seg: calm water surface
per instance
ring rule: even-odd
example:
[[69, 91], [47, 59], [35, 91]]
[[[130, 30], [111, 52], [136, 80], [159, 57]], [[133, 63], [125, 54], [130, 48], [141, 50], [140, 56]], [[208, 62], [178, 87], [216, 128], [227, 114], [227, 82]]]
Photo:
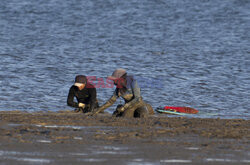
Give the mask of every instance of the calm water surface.
[[[61, 1], [57, 0], [10, 0], [0, 2], [0, 110], [17, 110], [30, 111], [72, 109], [66, 105], [68, 91], [73, 82], [75, 75], [82, 74], [104, 78], [112, 73], [115, 68], [124, 68], [141, 80], [148, 80], [141, 82], [143, 98], [155, 107], [168, 105], [179, 106], [188, 106], [196, 108], [202, 112], [198, 117], [242, 118], [249, 119], [250, 87], [250, 0], [244, 0], [130, 0], [126, 1], [120, 0], [86, 0], [82, 1], [76, 0]], [[97, 92], [101, 104], [105, 102], [112, 94], [113, 89], [99, 88]], [[112, 108], [108, 110], [112, 112]]]

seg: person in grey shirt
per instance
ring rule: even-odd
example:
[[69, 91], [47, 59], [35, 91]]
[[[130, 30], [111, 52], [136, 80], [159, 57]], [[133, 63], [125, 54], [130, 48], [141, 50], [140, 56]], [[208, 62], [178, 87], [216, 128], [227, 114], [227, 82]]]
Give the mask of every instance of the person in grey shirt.
[[112, 76], [110, 76], [107, 78], [113, 80], [115, 85], [116, 85], [116, 89], [113, 94], [111, 98], [103, 105], [97, 109], [91, 114], [95, 115], [101, 112], [102, 112], [109, 107], [114, 104], [117, 99], [117, 98], [121, 97], [124, 99], [125, 103], [124, 105], [119, 104], [113, 114], [113, 116], [120, 117], [139, 117], [144, 118], [148, 117], [149, 114], [154, 114], [153, 107], [152, 109], [151, 105], [144, 102], [141, 96], [140, 89], [136, 81], [133, 76], [131, 76], [127, 75], [127, 73], [125, 69], [117, 69], [113, 72]]

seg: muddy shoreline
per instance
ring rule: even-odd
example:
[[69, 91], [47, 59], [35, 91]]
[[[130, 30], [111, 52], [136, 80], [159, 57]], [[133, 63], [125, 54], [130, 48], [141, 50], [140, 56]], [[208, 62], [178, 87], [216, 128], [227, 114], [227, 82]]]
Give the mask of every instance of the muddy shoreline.
[[210, 164], [224, 164], [228, 162], [238, 164], [246, 164], [250, 162], [249, 139], [250, 141], [250, 121], [241, 119], [207, 119], [176, 117], [168, 117], [165, 115], [156, 115], [146, 119], [137, 119], [115, 118], [108, 114], [102, 114], [92, 117], [81, 114], [68, 111], [50, 112], [42, 112], [30, 113], [15, 111], [0, 112], [0, 162], [11, 163], [19, 162], [19, 164], [35, 163], [52, 164], [122, 164], [162, 164], [171, 163]]

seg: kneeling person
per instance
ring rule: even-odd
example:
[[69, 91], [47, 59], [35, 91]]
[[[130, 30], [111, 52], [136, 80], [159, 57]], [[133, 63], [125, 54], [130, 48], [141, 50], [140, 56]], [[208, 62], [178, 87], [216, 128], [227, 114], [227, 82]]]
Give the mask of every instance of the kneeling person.
[[[71, 86], [71, 87], [68, 94], [67, 102], [68, 106], [74, 107], [76, 112], [80, 112], [80, 111], [84, 113], [91, 112], [96, 108], [98, 108], [98, 102], [96, 96], [96, 89], [93, 85], [88, 83], [86, 76], [82, 75], [79, 75], [75, 77], [75, 84]], [[74, 97], [76, 97], [77, 101], [77, 102], [74, 101]]]
[[122, 69], [118, 69], [113, 72], [112, 76], [107, 77], [115, 82], [113, 83], [116, 85], [116, 89], [114, 92], [112, 97], [103, 105], [93, 112], [93, 115], [102, 112], [109, 107], [114, 104], [114, 103], [117, 99], [117, 98], [121, 97], [124, 99], [125, 103], [124, 105], [118, 105], [115, 112], [113, 114], [114, 116], [119, 117], [138, 117], [145, 118], [154, 113], [153, 109], [150, 104], [147, 103], [143, 101], [141, 96], [140, 89], [138, 85], [136, 80], [131, 76], [127, 75], [126, 70]]

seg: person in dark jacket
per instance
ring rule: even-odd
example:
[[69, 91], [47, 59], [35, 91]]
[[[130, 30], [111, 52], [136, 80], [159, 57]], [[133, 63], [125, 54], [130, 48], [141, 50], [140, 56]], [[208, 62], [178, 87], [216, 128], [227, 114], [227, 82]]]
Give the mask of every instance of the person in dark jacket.
[[150, 104], [145, 103], [142, 99], [139, 86], [133, 76], [128, 76], [125, 69], [117, 69], [113, 72], [112, 76], [110, 76], [107, 78], [113, 80], [115, 85], [116, 85], [116, 89], [113, 94], [111, 98], [103, 105], [94, 111], [92, 115], [94, 115], [104, 111], [107, 108], [114, 104], [117, 99], [117, 98], [121, 97], [124, 99], [125, 103], [124, 105], [118, 105], [114, 113], [113, 112], [113, 116], [120, 117], [139, 117], [144, 118], [148, 117], [149, 114], [153, 114], [154, 113], [153, 109]]
[[[99, 107], [98, 104], [98, 102], [96, 96], [96, 89], [92, 84], [88, 83], [86, 76], [83, 75], [79, 75], [75, 77], [75, 81], [74, 85], [72, 85], [69, 91], [67, 101], [67, 105], [72, 107], [76, 108], [75, 111], [78, 112], [84, 112], [82, 113], [92, 112], [94, 109]], [[74, 98], [76, 98], [77, 102], [74, 101]]]

